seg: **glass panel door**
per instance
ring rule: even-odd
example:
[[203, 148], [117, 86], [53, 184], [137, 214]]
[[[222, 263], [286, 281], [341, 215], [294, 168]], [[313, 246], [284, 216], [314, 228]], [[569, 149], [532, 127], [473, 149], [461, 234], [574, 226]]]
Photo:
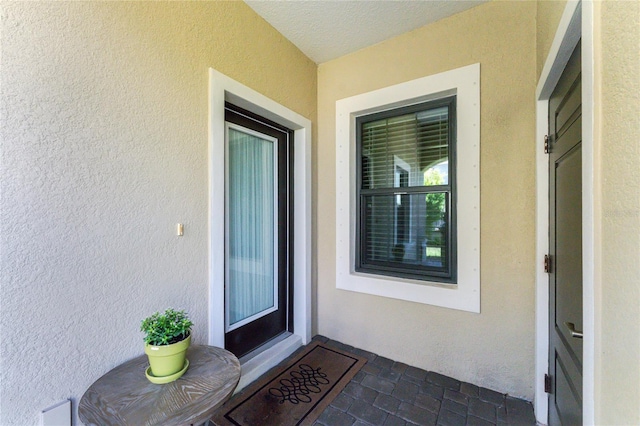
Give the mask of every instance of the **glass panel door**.
[[278, 248], [277, 228], [278, 168], [277, 154], [278, 150], [278, 139], [232, 123], [227, 123], [227, 148], [226, 168], [227, 172], [226, 205], [226, 223], [225, 242], [226, 260], [225, 264], [226, 332], [231, 331], [262, 317], [278, 309], [278, 262], [277, 258]]

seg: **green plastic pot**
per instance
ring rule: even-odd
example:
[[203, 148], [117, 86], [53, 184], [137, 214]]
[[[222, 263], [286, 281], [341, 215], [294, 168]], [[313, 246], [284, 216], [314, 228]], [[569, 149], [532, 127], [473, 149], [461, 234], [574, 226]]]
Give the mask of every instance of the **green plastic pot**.
[[150, 367], [150, 373], [155, 377], [159, 378], [173, 375], [181, 371], [185, 366], [186, 351], [190, 345], [191, 339], [191, 334], [185, 339], [176, 343], [168, 345], [157, 346], [145, 344], [145, 352], [148, 356]]

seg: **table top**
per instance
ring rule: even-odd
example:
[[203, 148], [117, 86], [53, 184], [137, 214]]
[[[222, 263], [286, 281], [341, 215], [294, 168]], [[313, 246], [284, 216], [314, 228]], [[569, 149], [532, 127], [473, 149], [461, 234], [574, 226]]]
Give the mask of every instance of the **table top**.
[[129, 425], [133, 426], [154, 425], [192, 425], [202, 423], [210, 418], [214, 411], [229, 398], [236, 387], [240, 377], [241, 369], [238, 359], [229, 351], [217, 347], [192, 345], [188, 350], [186, 356], [190, 363], [189, 368], [183, 376], [174, 382], [159, 385], [149, 382], [145, 375], [145, 371], [148, 366], [148, 360], [146, 355], [139, 356], [111, 370], [91, 385], [80, 400], [79, 407], [79, 419], [86, 425]]

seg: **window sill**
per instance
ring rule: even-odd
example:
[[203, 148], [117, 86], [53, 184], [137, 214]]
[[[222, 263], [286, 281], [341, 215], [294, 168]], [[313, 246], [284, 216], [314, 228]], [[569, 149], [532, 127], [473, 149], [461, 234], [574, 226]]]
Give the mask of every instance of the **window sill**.
[[[473, 64], [468, 66], [399, 84], [337, 101], [336, 106], [336, 288], [346, 290], [477, 313], [480, 313], [480, 178], [479, 174], [480, 130], [480, 64]], [[355, 135], [355, 125], [356, 117], [396, 107], [448, 96], [456, 94], [457, 134], [457, 171], [456, 177], [458, 186], [457, 259], [457, 284], [448, 284], [432, 281], [422, 281], [364, 273], [354, 271], [355, 259], [355, 166], [356, 162]]]

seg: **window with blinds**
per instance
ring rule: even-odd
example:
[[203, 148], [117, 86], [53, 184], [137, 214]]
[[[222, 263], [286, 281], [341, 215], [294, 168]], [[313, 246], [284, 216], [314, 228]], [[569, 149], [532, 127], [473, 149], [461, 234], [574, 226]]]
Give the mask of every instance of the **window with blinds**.
[[409, 278], [452, 283], [456, 283], [456, 259], [455, 234], [456, 227], [455, 160], [455, 96], [356, 118], [357, 134], [357, 228], [356, 271]]

